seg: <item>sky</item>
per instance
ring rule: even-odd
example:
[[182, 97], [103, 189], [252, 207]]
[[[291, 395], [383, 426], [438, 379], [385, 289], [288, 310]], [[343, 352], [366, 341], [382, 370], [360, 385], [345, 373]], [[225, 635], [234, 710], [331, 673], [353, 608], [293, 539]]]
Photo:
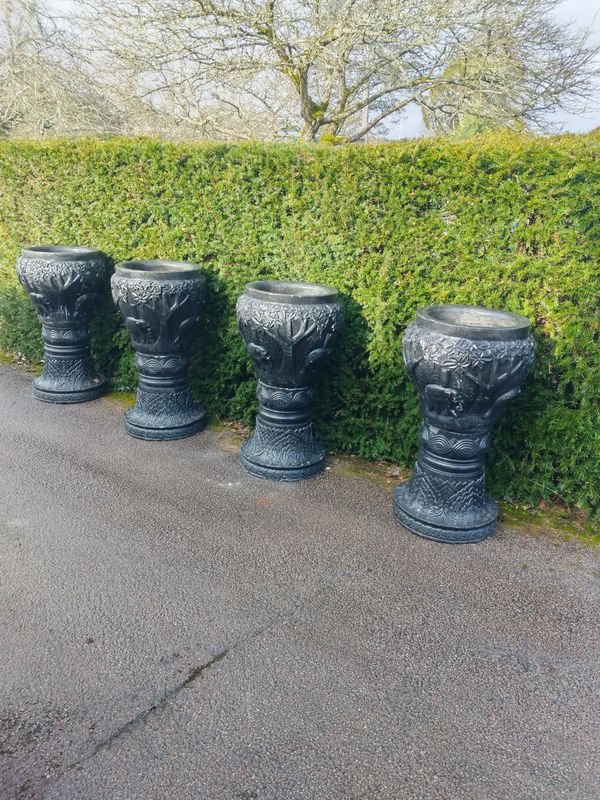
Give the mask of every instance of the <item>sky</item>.
[[[561, 16], [565, 21], [574, 20], [579, 27], [592, 27], [592, 40], [595, 44], [600, 42], [600, 0], [565, 0], [560, 10]], [[600, 125], [600, 90], [596, 96], [595, 108], [585, 115], [578, 116], [561, 113], [554, 115], [553, 121], [564, 126], [566, 130], [574, 132], [584, 132], [592, 129]]]

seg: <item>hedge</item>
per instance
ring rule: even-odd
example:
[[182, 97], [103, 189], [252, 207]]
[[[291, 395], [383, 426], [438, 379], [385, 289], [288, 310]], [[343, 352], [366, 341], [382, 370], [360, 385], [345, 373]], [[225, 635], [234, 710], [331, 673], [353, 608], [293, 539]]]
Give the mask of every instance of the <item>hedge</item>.
[[[599, 334], [600, 260], [600, 136], [593, 134], [550, 138], [499, 135], [455, 143], [437, 140], [345, 147], [282, 145], [177, 145], [148, 140], [17, 142], [0, 144], [0, 348], [39, 361], [42, 347], [32, 306], [14, 279], [14, 262], [23, 243], [62, 243], [99, 247], [114, 259], [167, 258], [200, 262], [209, 277], [209, 295], [203, 327], [193, 342], [190, 376], [195, 395], [214, 415], [250, 421], [256, 407], [254, 374], [236, 330], [234, 302], [247, 281], [262, 277], [325, 282], [338, 288], [347, 309], [347, 326], [337, 351], [333, 373], [320, 387], [319, 432], [328, 449], [411, 465], [416, 455], [419, 418], [416, 397], [402, 362], [401, 335], [418, 307], [432, 303], [482, 304], [523, 313], [534, 322], [538, 351], [533, 374], [497, 427], [488, 463], [489, 484], [494, 495], [534, 505], [544, 498], [598, 513], [600, 361]], [[137, 376], [126, 332], [107, 298], [94, 329], [94, 348], [100, 365], [118, 389], [134, 387]]]

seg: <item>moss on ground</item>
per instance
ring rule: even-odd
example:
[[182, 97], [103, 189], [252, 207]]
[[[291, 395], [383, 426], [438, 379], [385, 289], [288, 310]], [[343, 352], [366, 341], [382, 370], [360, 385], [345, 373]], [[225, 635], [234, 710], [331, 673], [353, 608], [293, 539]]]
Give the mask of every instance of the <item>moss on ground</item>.
[[[499, 524], [509, 529], [528, 535], [550, 535], [577, 539], [589, 545], [600, 545], [600, 523], [591, 519], [582, 511], [561, 506], [543, 503], [536, 507], [529, 507], [519, 504], [502, 501], [500, 505]], [[391, 489], [399, 483], [410, 478], [412, 471], [384, 461], [372, 462], [355, 456], [335, 455], [329, 458], [328, 467], [332, 472], [347, 477], [374, 480], [387, 489]]]
[[114, 390], [103, 395], [103, 399], [109, 402], [118, 404], [123, 409], [131, 408], [135, 403], [136, 394], [133, 392], [115, 391]]

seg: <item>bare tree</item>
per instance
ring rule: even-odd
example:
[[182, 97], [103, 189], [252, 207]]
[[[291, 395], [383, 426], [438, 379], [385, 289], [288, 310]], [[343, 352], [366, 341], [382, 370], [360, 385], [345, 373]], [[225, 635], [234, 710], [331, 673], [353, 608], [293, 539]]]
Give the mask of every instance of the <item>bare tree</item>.
[[[224, 90], [218, 98], [198, 93], [194, 80], [181, 80], [176, 87], [166, 85], [151, 93], [139, 92], [140, 77], [135, 70], [116, 69], [112, 58], [109, 63], [96, 48], [89, 59], [81, 49], [79, 31], [72, 17], [74, 5], [68, 2], [61, 8], [68, 16], [60, 17], [61, 5], [51, 0], [46, 4], [38, 0], [0, 0], [0, 137], [104, 135], [149, 135], [175, 139], [231, 139], [276, 136], [272, 121], [261, 108], [252, 113], [247, 104], [243, 116], [234, 98], [229, 100]], [[100, 82], [102, 64], [107, 68]]]
[[131, 96], [152, 104], [158, 114], [164, 109], [209, 133], [228, 138], [246, 135], [314, 140], [324, 134], [359, 141], [371, 131], [378, 131], [412, 102], [421, 107], [432, 127], [449, 130], [466, 116], [507, 125], [541, 125], [548, 110], [573, 107], [589, 98], [597, 68], [598, 49], [589, 45], [587, 33], [559, 24], [553, 15], [561, 0], [194, 0], [84, 0], [89, 51], [99, 71], [127, 78]]
[[50, 133], [57, 135], [75, 135], [85, 133], [118, 132], [122, 121], [122, 114], [68, 55], [61, 43], [60, 32], [42, 4], [36, 0], [0, 0], [0, 136], [40, 136]]

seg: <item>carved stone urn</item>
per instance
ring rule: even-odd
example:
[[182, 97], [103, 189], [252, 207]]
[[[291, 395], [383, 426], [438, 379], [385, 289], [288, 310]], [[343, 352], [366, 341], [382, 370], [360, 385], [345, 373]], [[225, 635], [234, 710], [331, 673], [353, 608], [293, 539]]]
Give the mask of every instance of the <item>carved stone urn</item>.
[[529, 334], [530, 324], [525, 317], [504, 311], [460, 305], [437, 305], [418, 310], [416, 322], [408, 327], [403, 340], [404, 360], [419, 395], [421, 412], [424, 420], [421, 428], [419, 456], [411, 479], [396, 488], [393, 510], [399, 521], [413, 533], [441, 542], [466, 543], [482, 540], [494, 532], [498, 511], [497, 503], [485, 492], [484, 463], [493, 425], [503, 407], [518, 394], [534, 358], [534, 340]]
[[43, 373], [33, 381], [33, 395], [39, 400], [55, 403], [76, 403], [92, 400], [104, 393], [107, 383], [96, 372], [90, 352], [90, 334], [89, 325], [98, 293], [108, 278], [108, 264], [105, 255], [97, 250], [80, 247], [50, 246], [35, 246], [23, 250], [17, 262], [17, 274], [35, 306], [42, 328], [44, 347]]
[[241, 447], [241, 465], [258, 477], [289, 481], [307, 478], [320, 472], [324, 466], [324, 451], [315, 436], [313, 422], [313, 387], [318, 370], [324, 367], [336, 336], [343, 322], [343, 306], [337, 300], [337, 291], [329, 287], [315, 284], [274, 281], [258, 281], [247, 285], [237, 304], [237, 315], [240, 332], [252, 359], [259, 379], [257, 391], [259, 406], [254, 433]]
[[134, 348], [137, 352], [136, 363], [139, 370], [139, 380], [135, 406], [125, 413], [125, 429], [132, 436], [148, 440], [169, 440], [190, 436], [203, 428], [207, 414], [193, 401], [187, 380], [188, 361], [185, 351], [189, 331], [197, 324], [206, 289], [206, 282], [197, 265], [183, 262], [161, 261], [131, 261], [118, 264], [111, 279], [113, 299], [124, 319]]

